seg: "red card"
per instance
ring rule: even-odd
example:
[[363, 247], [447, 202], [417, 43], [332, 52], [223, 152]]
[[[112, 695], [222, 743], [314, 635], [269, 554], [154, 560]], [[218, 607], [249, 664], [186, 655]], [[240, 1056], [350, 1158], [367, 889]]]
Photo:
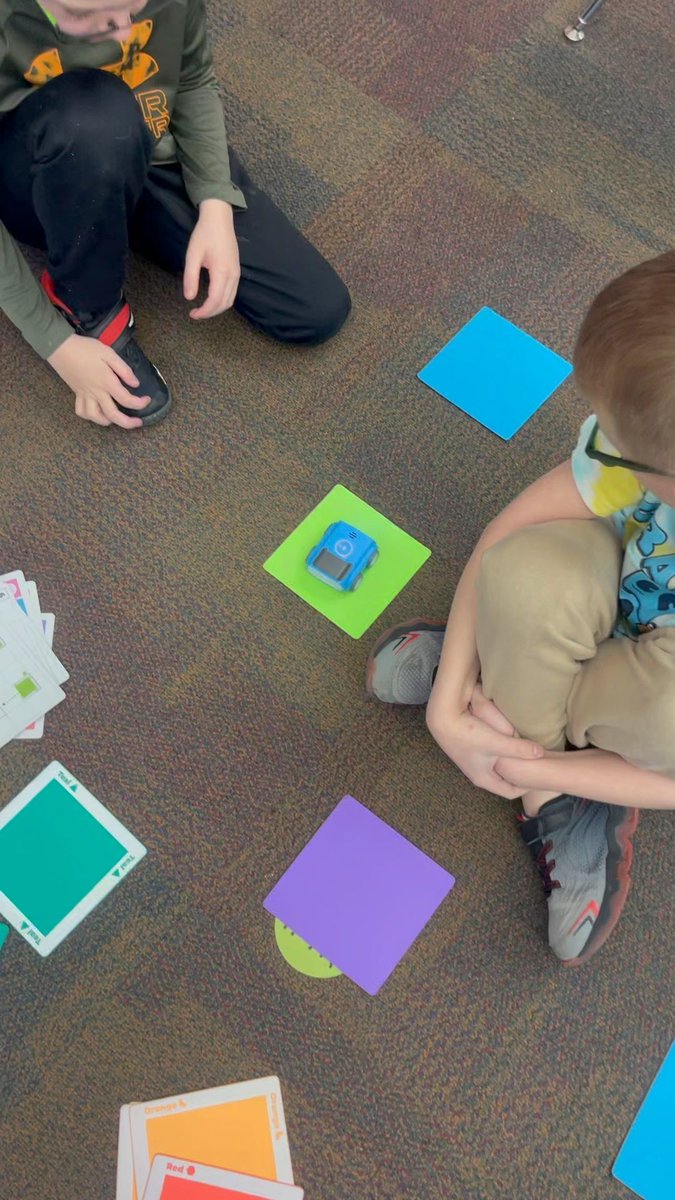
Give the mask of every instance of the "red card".
[[153, 1161], [143, 1200], [303, 1200], [304, 1194], [302, 1189], [295, 1186], [185, 1160], [169, 1158], [165, 1155], [156, 1155]]

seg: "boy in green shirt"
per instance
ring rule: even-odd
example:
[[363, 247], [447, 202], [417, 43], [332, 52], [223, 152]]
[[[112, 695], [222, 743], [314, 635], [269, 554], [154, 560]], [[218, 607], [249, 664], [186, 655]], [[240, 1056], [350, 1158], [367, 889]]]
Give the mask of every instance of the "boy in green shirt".
[[[129, 244], [170, 271], [181, 276], [192, 319], [208, 319], [233, 306], [256, 327], [281, 340], [315, 345], [337, 333], [350, 309], [348, 291], [333, 269], [250, 179], [236, 155], [228, 150], [222, 109], [207, 42], [204, 0], [138, 0], [134, 9], [97, 0], [52, 0], [47, 9], [35, 0], [0, 0], [0, 307], [73, 390], [77, 415], [103, 425], [116, 424], [128, 429], [155, 423], [171, 406], [170, 388], [136, 342], [133, 317], [122, 292]], [[39, 287], [15, 241], [45, 248], [49, 264]], [[197, 302], [201, 271], [208, 272], [208, 296]]]
[[617, 923], [629, 889], [632, 843], [639, 808], [675, 810], [675, 251], [633, 268], [603, 289], [584, 318], [574, 356], [576, 383], [593, 416], [585, 421], [572, 457], [532, 484], [486, 527], [459, 581], [447, 624], [411, 620], [385, 633], [374, 648], [368, 664], [368, 689], [385, 702], [427, 705], [427, 726], [439, 745], [473, 783], [507, 799], [522, 798], [520, 830], [539, 868], [548, 902], [548, 931], [550, 948], [568, 966], [584, 962], [600, 948]]

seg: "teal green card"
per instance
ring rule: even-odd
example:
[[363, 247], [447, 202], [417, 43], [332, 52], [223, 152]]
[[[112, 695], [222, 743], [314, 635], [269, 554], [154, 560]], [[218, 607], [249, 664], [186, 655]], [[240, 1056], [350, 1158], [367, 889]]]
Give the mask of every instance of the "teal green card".
[[[337, 484], [264, 563], [264, 569], [350, 636], [357, 639], [363, 635], [430, 556], [431, 551], [343, 486]], [[379, 555], [374, 565], [365, 571], [361, 585], [355, 593], [338, 591], [310, 573], [306, 564], [307, 556], [319, 542], [330, 525], [343, 520], [377, 542]]]
[[89, 791], [58, 762], [53, 762], [0, 812], [0, 912], [42, 956], [48, 955], [130, 870], [146, 853], [145, 849]]

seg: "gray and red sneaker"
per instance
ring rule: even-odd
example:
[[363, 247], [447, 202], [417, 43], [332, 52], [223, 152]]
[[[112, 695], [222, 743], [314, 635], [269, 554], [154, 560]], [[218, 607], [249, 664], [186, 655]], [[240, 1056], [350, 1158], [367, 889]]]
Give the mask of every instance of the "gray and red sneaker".
[[41, 278], [42, 286], [52, 304], [57, 308], [77, 333], [83, 336], [96, 338], [113, 349], [132, 370], [139, 382], [138, 388], [124, 385], [132, 395], [150, 397], [149, 403], [142, 409], [133, 409], [116, 404], [120, 411], [128, 416], [141, 418], [143, 426], [150, 426], [162, 420], [172, 408], [172, 397], [169, 387], [160, 372], [140, 348], [134, 337], [135, 323], [129, 304], [123, 296], [110, 311], [94, 321], [79, 317], [57, 296], [52, 278], [45, 270]]
[[445, 632], [445, 623], [416, 619], [398, 624], [385, 632], [375, 644], [368, 660], [366, 679], [366, 690], [384, 702], [413, 705], [426, 704], [430, 695], [439, 661]]
[[632, 838], [638, 822], [638, 809], [605, 804], [567, 795], [562, 795], [543, 805], [537, 817], [520, 816], [520, 832], [533, 857], [543, 883], [548, 905], [548, 938], [551, 949], [566, 966], [583, 964], [602, 946], [617, 924], [630, 888], [630, 869], [633, 855]]

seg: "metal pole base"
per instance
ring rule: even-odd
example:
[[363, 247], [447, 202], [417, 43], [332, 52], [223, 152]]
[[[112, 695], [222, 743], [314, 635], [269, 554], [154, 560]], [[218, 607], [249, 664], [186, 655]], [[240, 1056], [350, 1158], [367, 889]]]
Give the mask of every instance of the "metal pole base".
[[567, 26], [564, 30], [565, 37], [571, 42], [578, 43], [584, 40], [586, 25], [602, 6], [605, 0], [593, 0], [590, 4], [581, 14], [574, 23]]
[[564, 30], [564, 35], [568, 41], [575, 43], [583, 41], [585, 37], [585, 22], [580, 19], [573, 25], [568, 25]]

